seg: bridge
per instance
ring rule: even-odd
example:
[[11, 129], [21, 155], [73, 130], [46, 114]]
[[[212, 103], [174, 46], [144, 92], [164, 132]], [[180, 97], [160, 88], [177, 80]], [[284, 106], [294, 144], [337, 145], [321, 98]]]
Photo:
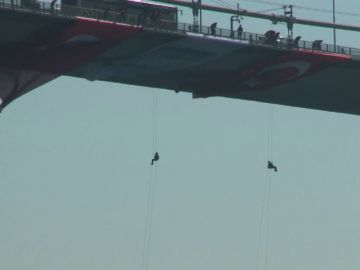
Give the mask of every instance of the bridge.
[[191, 93], [194, 98], [223, 97], [284, 105], [360, 115], [360, 93], [358, 85], [358, 79], [360, 72], [360, 49], [322, 44], [314, 49], [313, 42], [299, 40], [297, 44], [290, 38], [283, 38], [271, 43], [261, 34], [244, 32], [240, 34], [233, 30], [169, 21], [144, 21], [135, 16], [112, 11], [61, 5], [51, 8], [49, 3], [41, 3], [31, 6], [11, 5], [0, 1], [0, 59], [0, 104], [3, 108], [20, 96], [60, 76], [70, 76], [84, 79], [134, 85], [174, 91]]
[[[139, 25], [137, 16], [128, 13], [125, 17], [123, 13], [110, 10], [105, 10], [56, 4], [54, 10], [51, 10], [49, 2], [38, 2], [38, 6], [25, 6], [18, 3], [11, 4], [7, 3], [3, 0], [0, 0], [0, 8], [8, 9], [39, 14], [46, 16], [52, 16], [68, 18], [72, 18], [81, 17], [88, 18], [116, 23], [122, 23], [136, 26], [140, 26], [153, 31], [163, 31], [181, 34], [184, 33], [190, 33], [236, 40], [240, 40], [254, 46], [269, 46], [275, 49], [288, 50], [294, 50], [298, 49], [309, 50], [314, 50], [313, 41], [299, 40], [295, 47], [292, 39], [286, 38], [281, 38], [280, 42], [272, 44], [265, 44], [266, 37], [262, 34], [257, 33], [243, 32], [240, 38], [234, 30], [215, 27], [215, 32], [211, 31], [210, 26], [198, 25], [180, 22], [162, 21], [155, 23], [143, 22]], [[321, 52], [342, 54], [346, 55], [350, 55], [354, 58], [360, 59], [360, 49], [343, 46], [335, 46], [332, 44], [321, 43], [316, 50]], [[239, 15], [247, 14], [254, 17], [260, 17], [252, 14], [248, 11], [239, 11]], [[176, 3], [181, 1], [165, 0], [162, 2], [171, 3]], [[269, 19], [270, 14], [265, 16], [259, 18]], [[227, 8], [224, 12], [231, 13]], [[282, 17], [276, 19], [281, 21]], [[224, 11], [222, 7], [220, 11]]]

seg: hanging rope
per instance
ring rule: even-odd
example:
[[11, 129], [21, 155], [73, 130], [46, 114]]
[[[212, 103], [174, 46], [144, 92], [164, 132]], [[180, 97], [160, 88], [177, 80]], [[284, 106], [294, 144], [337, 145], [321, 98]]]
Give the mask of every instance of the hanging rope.
[[155, 89], [154, 88], [152, 97], [153, 101], [152, 111], [152, 115], [153, 127], [152, 125], [153, 133], [153, 154], [154, 152], [154, 155], [157, 150], [158, 125], [158, 95]]
[[269, 246], [270, 226], [270, 222], [271, 198], [271, 187], [272, 181], [271, 177], [272, 173], [270, 172], [268, 172], [267, 189], [267, 200], [266, 204], [267, 204], [266, 214], [265, 233], [265, 270], [268, 270], [269, 268]]
[[272, 104], [268, 104], [268, 125], [267, 136], [268, 156], [268, 160], [272, 161], [273, 155], [273, 133], [274, 111], [273, 106]]
[[149, 226], [147, 242], [146, 265], [145, 264], [146, 268], [143, 270], [148, 270], [149, 268], [149, 260], [150, 246], [152, 233], [153, 215], [154, 211], [155, 195], [157, 180], [157, 166], [155, 166], [153, 170], [153, 177], [152, 186], [150, 203], [149, 212], [149, 218], [148, 222]]
[[[269, 264], [269, 243], [270, 221], [271, 199], [272, 170], [271, 172], [269, 167], [268, 167], [266, 179], [267, 179], [266, 184], [266, 210], [265, 214], [266, 216], [265, 229], [264, 227], [265, 233], [265, 241], [264, 245], [265, 251], [265, 270], [268, 270]], [[268, 104], [268, 161], [272, 162], [273, 160], [273, 135], [274, 115], [274, 108], [272, 104]], [[276, 173], [277, 169], [275, 166], [275, 171]]]
[[[256, 265], [255, 269], [257, 270], [261, 269], [260, 266], [261, 261], [263, 261], [264, 269], [268, 270], [269, 264], [269, 245], [270, 221], [271, 199], [271, 171], [267, 170], [265, 177], [263, 192], [261, 207], [260, 216], [259, 228], [258, 233], [257, 250], [256, 255]], [[263, 260], [260, 259], [263, 258]]]
[[[262, 242], [262, 236], [264, 219], [265, 205], [267, 201], [267, 189], [268, 191], [267, 184], [268, 182], [266, 177], [265, 176], [264, 188], [263, 192], [261, 208], [260, 217], [259, 227], [258, 236], [257, 248], [256, 259], [256, 270], [259, 270], [260, 259]], [[268, 170], [267, 173], [268, 175]]]
[[[276, 166], [274, 166], [272, 162], [273, 154], [273, 132], [274, 112], [273, 105], [269, 104], [267, 112], [268, 119], [267, 142], [267, 152], [268, 166], [264, 178], [264, 186], [261, 206], [259, 227], [256, 257], [256, 262], [255, 269], [258, 270], [260, 269], [261, 256], [263, 253], [264, 257], [263, 258], [264, 270], [268, 270], [269, 266], [269, 260], [270, 224], [271, 196], [272, 174], [273, 173], [272, 168], [276, 173], [277, 169]], [[271, 161], [271, 167], [269, 163], [270, 163]]]
[[152, 229], [153, 218], [155, 199], [156, 187], [158, 170], [156, 165], [154, 161], [158, 161], [159, 157], [157, 152], [157, 148], [158, 124], [158, 98], [156, 90], [154, 88], [152, 96], [152, 133], [153, 137], [152, 144], [154, 157], [150, 165], [155, 165], [150, 167], [150, 172], [148, 190], [147, 194], [146, 209], [146, 213], [144, 233], [143, 244], [142, 257], [141, 266], [140, 270], [149, 270], [149, 260]]
[[141, 270], [148, 270], [149, 268], [149, 260], [150, 248], [152, 229], [152, 223], [153, 219], [155, 191], [156, 191], [157, 169], [155, 165], [155, 167], [151, 166], [150, 171], [150, 177], [149, 181], [147, 197], [146, 214], [144, 234], [143, 242], [142, 261], [141, 266]]

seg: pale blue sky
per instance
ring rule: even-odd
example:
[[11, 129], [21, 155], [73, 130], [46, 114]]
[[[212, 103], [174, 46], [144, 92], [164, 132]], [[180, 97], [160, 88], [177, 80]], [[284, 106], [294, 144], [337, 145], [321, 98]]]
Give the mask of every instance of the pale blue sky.
[[[0, 116], [0, 174], [0, 268], [10, 270], [37, 270], [60, 269], [79, 270], [112, 269], [140, 270], [145, 220], [146, 200], [152, 150], [152, 89], [148, 88], [62, 77], [20, 98], [8, 106]], [[266, 172], [267, 148], [268, 104], [221, 98], [193, 100], [189, 94], [158, 90], [159, 104], [158, 150], [161, 156], [159, 164], [149, 261], [149, 270], [182, 270], [255, 269], [261, 202]], [[273, 176], [271, 212], [269, 236], [269, 270], [320, 270], [358, 270], [360, 266], [360, 184], [359, 180], [360, 118], [356, 116], [272, 105], [274, 112], [273, 145], [273, 158], [279, 168], [279, 173]], [[320, 38], [332, 43], [332, 30], [295, 26], [294, 31], [308, 40]], [[245, 31], [262, 33], [274, 26], [267, 22], [245, 18], [243, 22]], [[338, 44], [360, 48], [359, 34], [338, 31]], [[314, 1], [306, 0], [289, 2], [278, 0], [275, 2], [330, 9], [333, 1]], [[337, 1], [338, 10], [360, 13], [360, 2], [347, 0]], [[295, 10], [295, 16], [331, 21], [332, 14]], [[204, 12], [204, 23], [218, 21], [220, 26], [228, 28], [228, 17]], [[254, 10], [266, 10], [273, 6], [242, 1], [240, 6]], [[360, 17], [339, 17], [338, 22], [359, 24]], [[285, 25], [277, 25], [278, 29], [285, 35]], [[189, 22], [188, 12], [179, 20]], [[259, 270], [267, 270], [261, 262]], [[259, 260], [265, 261], [262, 253]]]

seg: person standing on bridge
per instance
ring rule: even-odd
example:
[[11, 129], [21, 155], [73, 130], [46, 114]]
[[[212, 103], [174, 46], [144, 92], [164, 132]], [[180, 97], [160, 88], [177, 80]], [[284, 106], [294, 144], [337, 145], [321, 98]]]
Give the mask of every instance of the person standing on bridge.
[[211, 35], [214, 35], [215, 37], [216, 33], [217, 22], [215, 22], [211, 24], [210, 27]]
[[58, 0], [52, 0], [50, 4], [50, 14], [53, 15], [54, 15], [55, 9], [55, 5], [57, 1]]
[[237, 30], [238, 34], [238, 38], [241, 39], [243, 34], [243, 28], [241, 24], [239, 24], [239, 26]]

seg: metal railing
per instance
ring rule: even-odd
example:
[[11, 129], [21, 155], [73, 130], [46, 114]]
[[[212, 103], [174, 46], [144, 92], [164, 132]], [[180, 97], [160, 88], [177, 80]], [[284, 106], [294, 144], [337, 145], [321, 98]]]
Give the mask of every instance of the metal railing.
[[93, 8], [87, 8], [68, 5], [52, 5], [48, 2], [27, 1], [26, 3], [32, 3], [26, 5], [20, 4], [20, 0], [0, 0], [0, 8], [10, 9], [42, 14], [52, 16], [68, 17], [72, 18], [77, 17], [84, 17], [93, 19], [110, 21], [116, 23], [123, 23], [143, 27], [150, 30], [157, 31], [162, 31], [178, 33], [192, 33], [225, 38], [242, 41], [252, 45], [271, 47], [284, 50], [293, 50], [302, 49], [312, 51], [317, 51], [350, 55], [354, 58], [360, 59], [360, 49], [342, 46], [336, 46], [324, 43], [319, 44], [315, 50], [313, 42], [299, 40], [296, 45], [293, 40], [287, 38], [283, 38], [271, 43], [266, 42], [267, 38], [263, 35], [254, 33], [244, 32], [240, 34], [236, 31], [232, 31], [228, 29], [218, 28], [212, 28], [208, 26], [199, 27], [198, 25], [161, 20], [152, 20], [149, 18], [145, 18], [140, 15], [129, 14], [122, 12], [111, 11], [107, 9], [102, 10]]

